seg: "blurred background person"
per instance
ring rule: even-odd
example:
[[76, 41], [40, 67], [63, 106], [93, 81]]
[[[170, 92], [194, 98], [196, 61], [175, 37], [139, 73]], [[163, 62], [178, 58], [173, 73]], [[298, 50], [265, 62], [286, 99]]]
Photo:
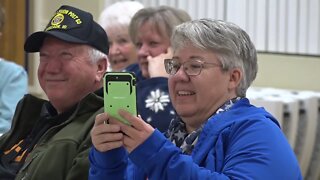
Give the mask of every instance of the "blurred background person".
[[[0, 115], [0, 135], [1, 135], [9, 130], [11, 125], [12, 119], [16, 106], [18, 102], [24, 95], [24, 94], [28, 93], [28, 76], [25, 69], [21, 66], [13, 62], [8, 61], [0, 57]], [[1, 41], [2, 32], [5, 22], [5, 11], [0, 3], [0, 39]]]
[[109, 67], [108, 71], [121, 71], [129, 65], [137, 62], [137, 52], [136, 48], [131, 39], [128, 32], [129, 26], [131, 19], [136, 12], [144, 7], [140, 2], [134, 1], [121, 1], [113, 4], [105, 8], [100, 15], [99, 19], [99, 23], [104, 29], [108, 33], [110, 47], [109, 52]]
[[139, 10], [132, 19], [129, 28], [130, 36], [138, 51], [138, 63], [130, 65], [125, 71], [130, 71], [135, 73], [137, 77], [137, 98], [138, 112], [144, 120], [162, 132], [166, 131], [170, 122], [175, 117], [175, 111], [172, 106], [168, 93], [168, 77], [163, 64], [165, 58], [172, 58], [172, 53], [170, 49], [170, 39], [173, 29], [178, 25], [191, 19], [189, 15], [186, 11], [168, 6], [161, 6], [157, 7], [150, 7]]

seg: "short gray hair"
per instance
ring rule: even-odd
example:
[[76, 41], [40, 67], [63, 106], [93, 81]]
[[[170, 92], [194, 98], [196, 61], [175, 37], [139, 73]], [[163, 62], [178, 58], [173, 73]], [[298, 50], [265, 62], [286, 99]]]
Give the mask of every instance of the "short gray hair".
[[129, 26], [129, 33], [130, 37], [135, 44], [137, 43], [138, 29], [146, 22], [148, 22], [152, 24], [150, 25], [156, 29], [161, 36], [170, 38], [172, 34], [174, 27], [184, 22], [191, 20], [191, 18], [187, 12], [181, 9], [177, 9], [172, 7], [166, 6], [161, 6], [157, 7], [152, 7], [144, 8], [140, 10], [134, 15]]
[[105, 8], [101, 13], [98, 21], [99, 23], [104, 29], [116, 27], [116, 28], [121, 27], [128, 29], [130, 22], [132, 18], [136, 12], [144, 7], [140, 2], [134, 1], [121, 1], [113, 4]]
[[177, 26], [171, 38], [171, 42], [173, 50], [176, 50], [183, 47], [187, 44], [191, 44], [198, 48], [211, 51], [217, 54], [218, 58], [222, 65], [222, 69], [225, 71], [235, 68], [240, 68], [243, 74], [243, 78], [241, 80], [236, 92], [238, 96], [245, 97], [248, 88], [256, 77], [258, 69], [257, 60], [257, 55], [255, 47], [251, 41], [248, 34], [238, 26], [232, 23], [219, 20], [215, 20], [207, 18], [190, 21]]
[[95, 64], [100, 60], [103, 59], [107, 60], [108, 59], [107, 55], [100, 51], [90, 46], [86, 46], [88, 47], [88, 52], [91, 62]]

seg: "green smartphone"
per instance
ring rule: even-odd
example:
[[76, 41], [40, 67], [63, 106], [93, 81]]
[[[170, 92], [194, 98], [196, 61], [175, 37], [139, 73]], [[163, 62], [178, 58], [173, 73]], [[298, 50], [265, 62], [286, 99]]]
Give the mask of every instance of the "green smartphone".
[[114, 117], [119, 120], [125, 124], [130, 125], [130, 123], [125, 119], [121, 117], [118, 113], [118, 109], [123, 109], [129, 112], [133, 115], [137, 116], [136, 93], [136, 78], [134, 74], [135, 73], [127, 72], [107, 72], [104, 76], [103, 81], [104, 79], [103, 85], [104, 83], [104, 109], [110, 116]]

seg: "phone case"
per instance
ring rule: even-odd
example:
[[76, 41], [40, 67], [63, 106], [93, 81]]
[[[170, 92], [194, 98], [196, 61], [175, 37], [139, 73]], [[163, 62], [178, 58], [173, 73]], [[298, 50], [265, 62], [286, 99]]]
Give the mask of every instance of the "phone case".
[[107, 72], [104, 77], [104, 106], [105, 112], [121, 121], [126, 124], [130, 126], [130, 123], [119, 115], [118, 112], [119, 109], [123, 109], [127, 111], [136, 116], [137, 116], [136, 97], [136, 79], [134, 74], [129, 72]]

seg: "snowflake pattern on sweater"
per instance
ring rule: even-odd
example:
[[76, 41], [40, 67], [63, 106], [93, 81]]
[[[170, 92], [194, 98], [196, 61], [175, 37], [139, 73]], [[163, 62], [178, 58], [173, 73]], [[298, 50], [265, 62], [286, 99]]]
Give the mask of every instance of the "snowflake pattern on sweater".
[[171, 121], [175, 118], [176, 114], [171, 102], [168, 91], [168, 79], [164, 77], [160, 77], [145, 79], [142, 75], [137, 63], [126, 68], [126, 71], [134, 72], [136, 76], [137, 82], [137, 104], [138, 112], [145, 121], [150, 124], [155, 128], [162, 132], [166, 132], [168, 128]]

